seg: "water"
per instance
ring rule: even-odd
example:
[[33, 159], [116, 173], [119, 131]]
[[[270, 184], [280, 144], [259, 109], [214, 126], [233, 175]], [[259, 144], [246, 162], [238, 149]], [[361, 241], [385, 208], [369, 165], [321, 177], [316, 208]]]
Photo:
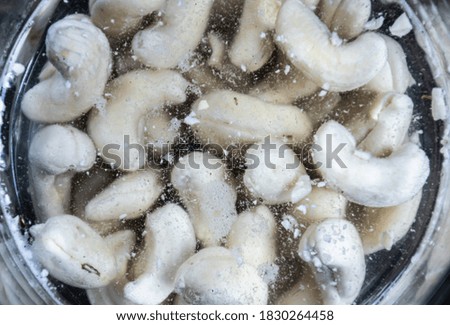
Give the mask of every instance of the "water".
[[[422, 50], [417, 43], [413, 33], [397, 40], [405, 50], [410, 70], [416, 82], [414, 86], [410, 87], [407, 93], [415, 103], [414, 112], [415, 118], [411, 131], [424, 130], [419, 136], [421, 144], [430, 159], [431, 173], [423, 192], [422, 202], [412, 231], [389, 251], [381, 251], [366, 258], [367, 274], [364, 285], [357, 303], [374, 303], [380, 299], [383, 291], [399, 276], [404, 268], [408, 265], [424, 234], [430, 219], [436, 200], [443, 158], [440, 153], [440, 142], [444, 126], [441, 121], [435, 122], [432, 117], [430, 95], [435, 82]], [[4, 173], [10, 195], [12, 209], [9, 218], [19, 216], [22, 233], [28, 241], [27, 229], [37, 222], [29, 189], [28, 166], [27, 154], [31, 136], [40, 126], [27, 120], [20, 112], [20, 102], [25, 92], [37, 83], [37, 77], [46, 61], [43, 31], [49, 24], [71, 13], [87, 13], [87, 1], [72, 1], [67, 4], [61, 1], [52, 12], [50, 20], [40, 26], [42, 22], [34, 18], [30, 34], [17, 42], [12, 56], [27, 67], [24, 74], [14, 79], [9, 89], [2, 89], [3, 99], [8, 110], [3, 117], [2, 136], [8, 135], [8, 141], [4, 141], [6, 151]], [[53, 284], [49, 290], [55, 290], [60, 297], [61, 301], [76, 304], [86, 304], [88, 301], [84, 291], [68, 286], [50, 278]], [[389, 35], [388, 28], [403, 11], [397, 4], [383, 5], [374, 0], [373, 5], [373, 16], [383, 15], [385, 19], [381, 32]], [[97, 188], [91, 188], [93, 193], [97, 192], [116, 177], [119, 173], [99, 167], [87, 174], [80, 174], [73, 181], [75, 194], [86, 181], [94, 175], [101, 174], [109, 180]], [[281, 275], [292, 278], [272, 291], [276, 292], [292, 284], [293, 274], [298, 273], [300, 263], [297, 256], [284, 256], [280, 259], [281, 265]], [[172, 186], [168, 186], [156, 206], [161, 206], [166, 202], [180, 202]], [[276, 60], [276, 53], [270, 63], [258, 73], [253, 74], [246, 81], [246, 85], [253, 85], [268, 72]], [[227, 32], [237, 23], [231, 20], [224, 24], [211, 23], [208, 29], [220, 31], [231, 38], [232, 33]], [[192, 143], [193, 135], [186, 129], [184, 134], [180, 140], [178, 145], [187, 145], [189, 152], [199, 148]], [[181, 120], [188, 112], [187, 107], [198, 97], [192, 92], [186, 105], [180, 106], [178, 116]], [[254, 205], [241, 198], [238, 201], [238, 211], [242, 211]], [[231, 88], [240, 75], [232, 72], [224, 77], [228, 80]], [[72, 208], [74, 215], [84, 203], [77, 202], [77, 195], [72, 202]], [[131, 222], [130, 226], [140, 230], [143, 225], [143, 219]], [[81, 129], [85, 128], [86, 118], [81, 118], [73, 123]], [[170, 167], [169, 162], [161, 165], [167, 180]], [[280, 220], [286, 207], [280, 207], [275, 209]], [[289, 241], [281, 241], [280, 250], [287, 249], [290, 245]], [[242, 175], [242, 170], [234, 169], [231, 173], [238, 178]], [[287, 238], [286, 230], [280, 227], [278, 235]], [[43, 278], [36, 274], [37, 279]], [[120, 49], [116, 52], [120, 55]]]

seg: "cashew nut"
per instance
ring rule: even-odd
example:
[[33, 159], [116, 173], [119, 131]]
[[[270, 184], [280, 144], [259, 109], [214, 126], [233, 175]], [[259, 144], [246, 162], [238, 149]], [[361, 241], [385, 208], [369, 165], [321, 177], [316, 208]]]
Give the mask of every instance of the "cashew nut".
[[233, 225], [228, 236], [227, 246], [232, 252], [236, 251], [244, 263], [252, 266], [262, 272], [264, 267], [274, 264], [277, 256], [276, 237], [276, 223], [275, 218], [271, 211], [266, 206], [259, 206], [253, 210], [241, 213]]
[[177, 273], [176, 279], [176, 292], [181, 295], [183, 300], [189, 304], [212, 305], [234, 305], [243, 304], [247, 305], [260, 304], [266, 304], [268, 299], [268, 286], [258, 275], [257, 270], [252, 266], [245, 264], [239, 264], [231, 251], [221, 247], [211, 247], [203, 249], [183, 263]]
[[357, 149], [369, 152], [378, 157], [382, 157], [387, 156], [399, 149], [407, 138], [408, 130], [412, 120], [413, 114], [413, 102], [408, 96], [390, 93], [386, 95], [386, 107], [380, 111], [372, 111], [370, 114], [372, 119], [376, 121], [376, 125], [360, 143]]
[[210, 93], [202, 97], [193, 104], [192, 110], [199, 123], [192, 125], [200, 139], [206, 143], [210, 143], [218, 144], [224, 148], [231, 144], [239, 143], [248, 144], [262, 141], [268, 136], [275, 138], [285, 139], [294, 143], [299, 143], [304, 141], [312, 132], [312, 127], [309, 119], [306, 113], [294, 106], [271, 104], [251, 96], [225, 90], [219, 90]]
[[124, 289], [125, 297], [131, 301], [141, 304], [158, 304], [164, 301], [175, 288], [175, 275], [181, 264], [194, 254], [196, 246], [196, 240], [194, 230], [188, 215], [183, 209], [174, 204], [168, 204], [162, 208], [158, 209], [147, 217], [146, 228], [147, 234], [145, 238], [145, 248], [140, 256], [140, 260], [135, 269], [139, 275], [136, 280], [126, 285]]
[[102, 29], [109, 37], [116, 38], [128, 34], [128, 33], [136, 30], [145, 16], [164, 7], [166, 0], [89, 0], [89, 8], [93, 23]]
[[399, 43], [392, 38], [385, 35], [380, 36], [385, 40], [388, 52], [388, 56], [386, 64], [380, 72], [375, 78], [368, 82], [365, 88], [381, 93], [394, 91], [401, 94], [405, 93], [408, 87], [414, 83], [414, 80], [409, 71], [408, 65], [406, 60], [406, 56], [403, 49]]
[[206, 29], [211, 8], [214, 0], [202, 0], [192, 1], [168, 0], [163, 25], [141, 31], [135, 35], [132, 46], [135, 54], [145, 65], [157, 68], [174, 68], [184, 61], [188, 59], [200, 42]]
[[328, 26], [331, 31], [336, 31], [340, 37], [347, 40], [355, 38], [363, 32], [365, 25], [369, 19], [371, 12], [371, 0], [321, 0], [319, 7], [320, 17], [324, 23]]
[[173, 169], [171, 177], [171, 182], [178, 192], [191, 217], [197, 238], [202, 241], [205, 246], [214, 246], [219, 245], [222, 239], [227, 236], [231, 228], [237, 217], [237, 213], [235, 208], [236, 200], [236, 190], [228, 184], [223, 164], [219, 159], [207, 153], [194, 152], [181, 158]]
[[247, 188], [255, 197], [260, 198], [267, 204], [279, 204], [291, 202], [296, 203], [311, 192], [311, 181], [304, 167], [296, 156], [293, 150], [283, 143], [277, 140], [270, 140], [269, 142], [259, 143], [252, 146], [247, 150], [246, 157], [246, 168], [244, 176], [244, 183]]
[[371, 207], [385, 207], [399, 205], [411, 199], [420, 192], [428, 177], [430, 169], [428, 158], [423, 150], [413, 143], [407, 143], [386, 158], [378, 158], [356, 149], [355, 139], [347, 129], [335, 121], [329, 121], [320, 127], [315, 136], [315, 148], [313, 158], [320, 172], [330, 187], [340, 190], [349, 201]]
[[346, 217], [346, 213], [347, 201], [343, 195], [334, 190], [324, 187], [313, 186], [310, 194], [294, 205], [291, 214], [299, 220], [307, 222], [307, 223], [320, 222], [326, 219], [341, 219]]
[[363, 247], [358, 233], [355, 227], [348, 221], [341, 219], [329, 219], [317, 224], [310, 225], [302, 237], [299, 246], [299, 255], [306, 262], [310, 264], [323, 299], [324, 304], [350, 304], [355, 300], [359, 293], [365, 277], [365, 263]]
[[277, 0], [245, 0], [243, 11], [240, 21], [240, 26], [229, 53], [230, 57], [232, 63], [246, 71], [252, 72], [258, 70], [269, 61], [275, 47], [271, 36], [269, 32], [275, 29], [275, 23], [281, 3]]
[[[180, 104], [186, 100], [185, 91], [189, 84], [179, 73], [166, 70], [156, 71], [145, 71], [141, 70], [128, 73], [112, 81], [107, 90], [111, 97], [108, 101], [104, 110], [93, 110], [89, 116], [88, 127], [88, 133], [92, 138], [105, 162], [115, 164], [115, 166], [125, 170], [136, 170], [143, 167], [146, 160], [144, 148], [150, 140], [145, 137], [146, 133], [145, 128], [153, 128], [152, 117], [167, 114], [162, 111], [163, 105]], [[162, 124], [163, 130], [168, 128]], [[137, 148], [130, 147], [137, 146]]]
[[88, 170], [94, 165], [96, 157], [96, 150], [90, 138], [84, 133], [73, 127], [69, 126], [52, 125], [43, 128], [35, 134], [29, 148], [30, 174], [32, 181], [33, 192], [36, 211], [37, 214], [43, 221], [53, 216], [67, 213], [69, 208], [70, 201], [71, 183], [72, 179], [76, 172], [80, 172]]
[[98, 194], [86, 205], [84, 217], [87, 220], [97, 222], [115, 220], [127, 220], [134, 219], [144, 214], [156, 201], [162, 192], [163, 189], [159, 180], [159, 174], [152, 170], [147, 170], [143, 171], [138, 171], [124, 175], [113, 182], [108, 187]]
[[358, 213], [352, 221], [356, 226], [361, 236], [365, 254], [368, 255], [384, 249], [391, 250], [392, 246], [407, 234], [415, 220], [421, 200], [422, 194], [420, 193], [409, 201], [398, 206], [386, 208], [372, 208], [364, 207], [360, 213]]
[[123, 271], [123, 262], [118, 264], [115, 254], [115, 247], [99, 235], [86, 223], [76, 217], [68, 215], [51, 217], [45, 224], [36, 225], [30, 228], [30, 232], [34, 238], [32, 248], [34, 255], [53, 277], [65, 283], [76, 287], [88, 289], [106, 286], [119, 276], [121, 271]]
[[123, 287], [128, 282], [126, 277], [128, 264], [131, 258], [130, 253], [135, 245], [136, 237], [133, 231], [129, 230], [125, 230], [114, 233], [105, 238], [107, 245], [113, 249], [116, 257], [118, 270], [120, 275], [112, 282], [107, 286], [95, 289], [89, 289], [86, 291], [90, 302], [93, 305], [128, 305], [133, 303], [126, 299], [123, 294]]
[[40, 76], [40, 82], [25, 94], [22, 103], [22, 111], [29, 119], [43, 123], [66, 122], [73, 120], [90, 110], [94, 105], [102, 100], [103, 92], [111, 71], [111, 53], [108, 41], [103, 33], [96, 27], [92, 23], [86, 15], [72, 15], [59, 20], [49, 28], [46, 39], [47, 55], [51, 65], [47, 65]]
[[381, 71], [387, 60], [387, 49], [384, 39], [374, 33], [364, 33], [352, 42], [341, 45], [334, 45], [331, 39], [331, 34], [328, 29], [312, 11], [299, 0], [286, 0], [280, 10], [276, 25], [277, 40], [280, 47], [287, 55], [293, 64], [309, 78], [317, 84], [332, 91], [349, 91], [365, 85]]

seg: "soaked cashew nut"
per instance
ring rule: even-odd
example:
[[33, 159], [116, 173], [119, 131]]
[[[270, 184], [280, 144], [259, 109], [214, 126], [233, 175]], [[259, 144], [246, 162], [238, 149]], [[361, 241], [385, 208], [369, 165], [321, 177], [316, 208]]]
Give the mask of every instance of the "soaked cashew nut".
[[370, 111], [370, 118], [376, 121], [376, 125], [360, 143], [357, 149], [369, 152], [378, 157], [385, 157], [398, 150], [407, 138], [409, 127], [412, 121], [414, 104], [410, 98], [406, 95], [394, 94], [386, 94], [385, 99], [386, 107], [380, 111]]
[[253, 145], [247, 150], [246, 157], [246, 168], [244, 176], [244, 183], [246, 187], [255, 197], [260, 198], [267, 204], [279, 204], [291, 202], [296, 203], [311, 192], [311, 181], [304, 167], [296, 156], [293, 150], [283, 143], [277, 140], [270, 140]]
[[128, 220], [137, 218], [146, 212], [156, 201], [162, 192], [163, 189], [159, 179], [159, 173], [152, 170], [146, 170], [144, 171], [138, 171], [128, 174], [122, 176], [117, 179], [101, 192], [94, 197], [86, 206], [84, 216], [86, 220], [97, 222], [116, 220]]
[[379, 73], [387, 61], [387, 49], [384, 39], [374, 33], [364, 33], [352, 42], [340, 45], [333, 45], [331, 34], [328, 29], [312, 11], [299, 0], [286, 0], [280, 10], [276, 25], [277, 40], [280, 47], [286, 54], [292, 63], [309, 78], [322, 87], [332, 91], [349, 91], [365, 85]]
[[291, 213], [297, 220], [307, 222], [307, 223], [320, 222], [326, 219], [342, 219], [346, 217], [347, 199], [337, 191], [324, 187], [313, 186], [310, 194], [293, 206]]
[[126, 285], [124, 289], [125, 297], [134, 303], [145, 304], [158, 304], [164, 301], [175, 288], [175, 275], [180, 265], [195, 253], [196, 243], [195, 233], [188, 214], [180, 207], [174, 204], [169, 204], [152, 213], [147, 217], [146, 228], [147, 234], [145, 238], [145, 249], [140, 255], [140, 260], [135, 268], [139, 275], [136, 280]]
[[[121, 76], [110, 83], [107, 90], [111, 97], [108, 101], [104, 110], [93, 110], [89, 116], [88, 127], [88, 133], [92, 138], [105, 162], [114, 164], [118, 168], [131, 171], [141, 169], [145, 164], [146, 160], [144, 147], [151, 140], [146, 138], [146, 128], [152, 128], [152, 116], [160, 116], [167, 114], [162, 110], [163, 106], [183, 103], [186, 99], [185, 92], [189, 84], [179, 73], [167, 70], [155, 71], [145, 71], [141, 70], [131, 72]], [[147, 135], [152, 134], [147, 131]]]
[[240, 20], [240, 26], [229, 53], [230, 57], [232, 63], [246, 71], [252, 72], [258, 70], [269, 61], [275, 48], [272, 38], [269, 32], [275, 29], [275, 24], [281, 2], [277, 0], [246, 0], [244, 6], [242, 16]]
[[303, 260], [311, 265], [312, 272], [314, 273], [317, 285], [320, 289], [324, 304], [351, 304], [355, 300], [359, 293], [365, 277], [365, 263], [363, 247], [358, 233], [355, 227], [348, 221], [341, 219], [329, 219], [317, 224], [311, 224], [301, 238], [298, 251], [300, 256]]
[[228, 184], [223, 164], [220, 159], [207, 153], [194, 152], [181, 158], [172, 170], [171, 181], [173, 185], [178, 191], [183, 203], [186, 207], [192, 220], [197, 238], [202, 241], [205, 246], [213, 246], [220, 245], [221, 240], [228, 235], [231, 228], [237, 217], [237, 213], [235, 207], [237, 194], [235, 188]]
[[329, 121], [320, 127], [315, 136], [315, 149], [313, 153], [313, 158], [320, 172], [330, 187], [340, 190], [349, 201], [371, 207], [384, 207], [400, 205], [411, 199], [421, 191], [430, 173], [429, 160], [424, 151], [415, 144], [407, 143], [386, 158], [380, 158], [374, 157], [367, 153], [357, 150], [354, 137], [345, 127], [334, 121]]
[[365, 25], [369, 19], [371, 12], [371, 0], [321, 0], [319, 7], [319, 15], [323, 22], [328, 26], [331, 31], [337, 32], [340, 37], [347, 40], [353, 39], [362, 33], [365, 29]]
[[241, 213], [233, 225], [227, 240], [227, 247], [232, 251], [237, 253], [244, 263], [252, 266], [261, 272], [264, 268], [274, 264], [277, 256], [276, 233], [276, 223], [275, 218], [271, 211], [266, 206], [259, 206], [253, 210]]
[[364, 207], [352, 221], [355, 225], [360, 233], [364, 249], [364, 253], [368, 255], [384, 249], [389, 250], [410, 231], [415, 220], [422, 196], [420, 193], [410, 200], [398, 206], [377, 209], [375, 208]]
[[68, 215], [51, 217], [45, 224], [36, 225], [30, 228], [30, 232], [34, 238], [32, 248], [34, 255], [53, 277], [65, 283], [79, 288], [90, 289], [106, 286], [119, 276], [121, 271], [123, 271], [123, 264], [118, 262], [115, 255], [115, 247], [99, 235], [86, 223], [76, 217]]
[[26, 93], [21, 104], [23, 113], [31, 120], [44, 123], [67, 122], [75, 119], [88, 111], [97, 103], [102, 101], [104, 88], [111, 72], [111, 53], [109, 44], [105, 35], [84, 15], [72, 15], [59, 20], [49, 28], [46, 39], [47, 56], [51, 65], [47, 65], [40, 76], [40, 82]]
[[96, 150], [90, 138], [84, 133], [73, 127], [69, 126], [52, 125], [43, 128], [35, 134], [29, 148], [30, 174], [32, 181], [33, 192], [36, 212], [43, 221], [56, 215], [64, 214], [68, 212], [70, 201], [71, 185], [72, 179], [76, 172], [80, 172], [88, 170], [94, 165], [96, 157]]
[[257, 270], [252, 266], [245, 264], [239, 264], [231, 251], [221, 247], [212, 247], [203, 249], [183, 263], [177, 273], [176, 279], [176, 292], [181, 295], [183, 300], [189, 304], [208, 305], [253, 305], [266, 304], [268, 299], [268, 286], [258, 275]]
[[200, 42], [206, 29], [210, 13], [214, 0], [199, 0], [195, 1], [177, 0], [168, 0], [163, 25], [141, 31], [136, 34], [133, 40], [132, 47], [135, 54], [145, 65], [161, 69], [168, 68], [174, 68], [190, 57]]
[[231, 144], [250, 144], [262, 141], [268, 136], [287, 140], [294, 143], [301, 143], [312, 133], [312, 126], [307, 114], [297, 107], [288, 105], [277, 105], [265, 102], [254, 97], [227, 90], [216, 90], [202, 97], [193, 104], [192, 111], [198, 122], [192, 125], [199, 138], [206, 143], [218, 144], [224, 148]]
[[93, 23], [102, 29], [104, 33], [113, 38], [121, 37], [137, 29], [145, 16], [153, 12], [161, 9], [165, 6], [166, 0], [89, 0], [89, 9]]
[[390, 37], [385, 35], [380, 36], [385, 40], [388, 52], [388, 58], [385, 65], [378, 75], [365, 86], [366, 89], [382, 93], [391, 91], [403, 94], [406, 92], [407, 88], [414, 83], [414, 79], [410, 73], [406, 59], [406, 56], [403, 49], [399, 43]]

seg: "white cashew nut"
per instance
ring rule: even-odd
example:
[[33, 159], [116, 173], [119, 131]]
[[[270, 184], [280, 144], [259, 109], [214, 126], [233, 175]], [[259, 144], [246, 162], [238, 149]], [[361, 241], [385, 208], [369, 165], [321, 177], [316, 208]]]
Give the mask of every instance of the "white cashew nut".
[[358, 145], [358, 149], [369, 152], [378, 157], [385, 157], [398, 150], [407, 138], [408, 130], [412, 120], [413, 114], [413, 102], [408, 96], [394, 93], [387, 93], [384, 100], [386, 106], [379, 111], [370, 111], [370, 118], [376, 121], [376, 125]]
[[363, 32], [365, 28], [365, 25], [369, 19], [371, 12], [371, 0], [321, 0], [319, 7], [320, 17], [324, 23], [328, 26], [331, 31], [336, 31], [341, 38], [348, 40], [355, 38]]
[[[400, 205], [411, 199], [421, 191], [430, 173], [429, 160], [424, 151], [415, 144], [407, 143], [388, 157], [384, 158], [377, 158], [356, 149], [355, 139], [347, 129], [335, 121], [331, 121], [324, 124], [317, 132], [315, 136], [315, 149], [313, 155], [314, 162], [318, 165], [319, 170], [330, 187], [340, 190], [349, 201], [371, 207], [384, 207]], [[339, 160], [333, 161], [337, 156]]]
[[312, 126], [307, 114], [295, 106], [271, 104], [251, 96], [225, 90], [220, 90], [209, 93], [197, 100], [192, 107], [192, 111], [199, 123], [192, 125], [200, 139], [207, 143], [211, 142], [225, 148], [229, 145], [238, 143], [245, 144], [250, 144], [264, 140], [268, 136], [287, 140], [294, 143], [301, 143], [312, 133]]
[[40, 76], [40, 82], [25, 94], [22, 103], [22, 111], [29, 119], [43, 123], [66, 122], [73, 120], [90, 110], [94, 105], [102, 100], [103, 92], [111, 71], [111, 53], [108, 41], [103, 33], [96, 27], [92, 23], [86, 15], [70, 15], [55, 23], [49, 28], [46, 39], [47, 55], [51, 65], [47, 65]]
[[136, 280], [127, 284], [124, 289], [125, 297], [134, 303], [145, 304], [159, 304], [164, 301], [175, 288], [175, 275], [180, 265], [195, 253], [196, 243], [195, 233], [188, 214], [180, 207], [174, 204], [169, 204], [152, 213], [147, 217], [146, 228], [147, 234], [145, 238], [145, 249], [140, 255], [140, 260], [134, 270], [139, 274]]
[[188, 59], [200, 42], [207, 26], [210, 11], [212, 7], [214, 0], [199, 0], [195, 1], [177, 0], [168, 0], [164, 18], [164, 25], [158, 26], [138, 32], [134, 37], [132, 46], [135, 54], [145, 65], [157, 68], [174, 68], [184, 61]]
[[84, 216], [86, 220], [97, 222], [117, 220], [129, 220], [137, 218], [145, 213], [156, 201], [162, 192], [163, 189], [159, 179], [159, 173], [152, 170], [146, 170], [144, 171], [138, 171], [128, 174], [122, 176], [117, 179], [101, 192], [94, 197], [86, 206]]
[[203, 249], [183, 263], [177, 273], [176, 288], [176, 292], [181, 295], [183, 300], [189, 304], [212, 305], [239, 305], [237, 304], [253, 305], [266, 304], [268, 299], [268, 286], [258, 275], [257, 270], [252, 266], [245, 264], [239, 264], [236, 260], [231, 251], [221, 247], [211, 247]]
[[[101, 155], [105, 161], [125, 170], [136, 170], [141, 168], [145, 165], [146, 159], [144, 147], [150, 140], [145, 138], [147, 128], [153, 128], [152, 117], [167, 114], [161, 110], [164, 105], [177, 104], [183, 103], [186, 99], [185, 92], [189, 84], [179, 73], [167, 70], [155, 71], [145, 71], [141, 70], [128, 73], [112, 81], [107, 90], [111, 97], [108, 101], [104, 110], [93, 110], [90, 115], [88, 123], [88, 131]], [[127, 136], [130, 145], [138, 146], [142, 151], [137, 148], [127, 148], [126, 143]], [[168, 127], [163, 125], [164, 129]]]
[[295, 219], [309, 223], [320, 222], [326, 219], [342, 219], [346, 217], [347, 201], [343, 195], [332, 189], [331, 188], [313, 186], [311, 193], [292, 207], [291, 214], [297, 218]]
[[268, 62], [275, 48], [272, 38], [269, 32], [275, 29], [275, 23], [281, 3], [277, 0], [245, 0], [243, 11], [240, 21], [240, 26], [229, 53], [230, 59], [232, 63], [246, 71], [252, 72], [258, 70]]
[[324, 304], [351, 304], [355, 300], [359, 293], [365, 277], [365, 264], [364, 253], [360, 237], [355, 227], [348, 221], [341, 219], [330, 219], [317, 224], [311, 224], [302, 237], [299, 246], [299, 255], [305, 262], [309, 263], [315, 276], [316, 282], [321, 292]]
[[123, 271], [123, 261], [119, 262], [115, 255], [115, 246], [109, 243], [99, 235], [86, 223], [76, 217], [68, 215], [51, 217], [45, 224], [36, 225], [30, 228], [30, 232], [34, 238], [32, 248], [34, 255], [53, 277], [65, 283], [76, 287], [88, 289], [96, 288], [105, 286], [121, 275], [121, 271]]
[[73, 177], [76, 172], [80, 172], [88, 170], [94, 165], [96, 157], [96, 150], [90, 138], [84, 133], [73, 127], [69, 126], [51, 125], [39, 130], [34, 136], [29, 149], [30, 172], [37, 215], [43, 220], [45, 220], [53, 216], [67, 213], [70, 201], [71, 183]]
[[356, 226], [361, 236], [365, 254], [368, 255], [384, 249], [391, 250], [392, 246], [400, 240], [407, 234], [415, 220], [421, 200], [422, 194], [420, 193], [410, 200], [398, 206], [386, 208], [374, 208], [364, 207], [360, 213], [352, 220]]
[[246, 187], [255, 197], [260, 198], [267, 204], [279, 204], [291, 202], [296, 203], [311, 192], [311, 181], [304, 167], [293, 151], [285, 144], [277, 140], [271, 140], [268, 142], [261, 142], [251, 146], [246, 153], [246, 168], [243, 181]]
[[183, 203], [186, 207], [192, 220], [197, 238], [202, 241], [205, 246], [214, 246], [219, 245], [222, 239], [227, 236], [231, 228], [237, 217], [236, 206], [236, 191], [234, 187], [230, 186], [226, 180], [226, 176], [224, 167], [220, 159], [207, 153], [194, 152], [181, 158], [172, 170], [171, 181], [173, 185], [178, 191]]
[[233, 225], [227, 239], [227, 247], [232, 251], [237, 253], [244, 263], [253, 266], [259, 271], [264, 271], [264, 267], [273, 265], [277, 256], [276, 233], [276, 223], [275, 218], [271, 211], [266, 206], [259, 206], [253, 210], [241, 213]]
[[388, 58], [386, 63], [382, 70], [377, 74], [375, 78], [368, 82], [365, 88], [371, 90], [382, 93], [391, 91], [403, 94], [406, 92], [407, 88], [413, 84], [414, 80], [410, 73], [406, 59], [406, 56], [403, 49], [399, 43], [390, 37], [385, 35], [380, 36], [385, 40], [388, 52]]
[[347, 91], [355, 89], [364, 85], [374, 78], [384, 66], [387, 60], [387, 49], [384, 39], [374, 33], [366, 33], [359, 36], [355, 41], [342, 45], [334, 45], [329, 30], [312, 11], [299, 0], [286, 0], [280, 9], [276, 28], [278, 44], [295, 66], [317, 84], [332, 91]]
[[128, 33], [136, 30], [144, 17], [145, 16], [163, 8], [167, 0], [89, 0], [89, 9], [93, 23], [102, 29], [110, 37], [115, 38], [126, 35]]

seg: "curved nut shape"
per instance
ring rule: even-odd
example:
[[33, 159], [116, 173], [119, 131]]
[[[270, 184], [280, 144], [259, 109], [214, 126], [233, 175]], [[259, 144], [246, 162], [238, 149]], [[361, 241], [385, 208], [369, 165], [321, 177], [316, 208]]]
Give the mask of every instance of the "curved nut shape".
[[366, 24], [370, 17], [371, 11], [371, 0], [336, 0], [332, 1], [326, 0], [321, 0], [319, 7], [320, 17], [324, 23], [328, 26], [331, 31], [336, 31], [340, 37], [347, 40], [355, 38], [363, 32]]
[[51, 217], [45, 224], [36, 225], [30, 228], [30, 232], [34, 238], [32, 248], [34, 255], [53, 277], [67, 284], [80, 288], [88, 289], [102, 287], [107, 285], [120, 275], [121, 268], [118, 267], [113, 248], [86, 223], [76, 217], [67, 215]]
[[278, 43], [281, 48], [296, 67], [317, 84], [332, 91], [347, 91], [355, 89], [364, 85], [375, 77], [384, 66], [387, 60], [387, 49], [384, 39], [373, 33], [366, 33], [349, 43], [337, 46], [333, 44], [329, 30], [312, 11], [299, 0], [286, 0], [280, 10], [276, 28]]
[[107, 245], [113, 249], [116, 258], [118, 270], [120, 275], [110, 284], [108, 286], [95, 289], [90, 289], [86, 290], [87, 295], [89, 300], [92, 305], [128, 305], [133, 303], [124, 297], [123, 291], [123, 287], [128, 281], [126, 276], [129, 262], [131, 258], [131, 253], [136, 241], [136, 236], [132, 230], [124, 230], [113, 233], [105, 238]]
[[157, 68], [174, 68], [184, 61], [188, 59], [200, 42], [206, 29], [211, 8], [214, 0], [204, 0], [190, 1], [168, 0], [163, 25], [141, 31], [136, 34], [133, 40], [132, 47], [135, 54], [145, 65]]
[[[275, 138], [284, 139], [294, 143], [301, 143], [312, 133], [311, 123], [306, 113], [294, 106], [270, 104], [254, 97], [227, 90], [217, 90], [202, 97], [193, 104], [192, 110], [199, 122], [192, 126], [201, 140], [207, 143], [217, 144], [225, 148], [233, 143], [250, 144], [262, 141], [268, 136]], [[207, 105], [208, 109], [201, 109]]]
[[59, 20], [49, 28], [46, 39], [47, 55], [52, 66], [48, 65], [41, 75], [39, 83], [26, 93], [21, 104], [23, 113], [31, 120], [44, 123], [67, 122], [75, 119], [90, 110], [92, 106], [101, 101], [104, 89], [111, 71], [111, 53], [108, 41], [103, 33], [96, 27], [92, 23], [86, 15], [72, 15]]
[[178, 191], [183, 203], [186, 207], [192, 220], [197, 238], [202, 241], [205, 246], [219, 246], [223, 238], [227, 236], [231, 228], [237, 217], [235, 205], [237, 196], [235, 188], [229, 185], [226, 180], [226, 176], [223, 164], [218, 158], [206, 153], [194, 152], [186, 156], [182, 157], [172, 170], [171, 179], [172, 184]]
[[276, 223], [275, 218], [271, 211], [266, 206], [259, 206], [253, 210], [241, 213], [233, 225], [227, 239], [227, 246], [231, 251], [236, 252], [242, 259], [243, 263], [253, 266], [259, 271], [265, 267], [274, 263], [277, 256], [276, 233]]
[[260, 198], [267, 204], [281, 204], [290, 202], [295, 203], [302, 199], [311, 192], [311, 181], [304, 167], [295, 154], [287, 145], [280, 141], [267, 139], [264, 143], [259, 143], [251, 146], [246, 153], [246, 168], [243, 180], [246, 187], [255, 197]]
[[309, 223], [320, 222], [326, 219], [342, 219], [346, 217], [347, 199], [335, 190], [324, 187], [320, 187], [314, 186], [310, 194], [293, 206], [291, 213], [298, 220]]
[[257, 271], [254, 267], [244, 264], [238, 264], [236, 259], [230, 251], [221, 247], [212, 247], [201, 250], [196, 254], [187, 260], [180, 268], [177, 273], [176, 290], [188, 304], [211, 305], [253, 305], [266, 304], [268, 299], [268, 287], [258, 275]]
[[159, 304], [164, 301], [175, 288], [175, 275], [181, 264], [194, 254], [196, 246], [196, 240], [194, 230], [188, 215], [183, 209], [174, 204], [169, 204], [152, 213], [147, 218], [146, 226], [147, 234], [145, 238], [145, 248], [140, 257], [141, 259], [135, 269], [139, 275], [136, 280], [126, 285], [124, 289], [125, 297], [134, 303], [145, 304]]
[[80, 172], [88, 170], [94, 165], [96, 157], [96, 150], [90, 138], [84, 133], [73, 127], [69, 126], [52, 125], [43, 128], [35, 134], [29, 148], [30, 174], [32, 181], [33, 192], [37, 213], [43, 220], [53, 216], [67, 213], [70, 200], [71, 184], [72, 178], [76, 172]]
[[127, 220], [134, 219], [144, 214], [156, 201], [162, 192], [163, 189], [159, 179], [159, 175], [156, 171], [150, 170], [140, 171], [124, 175], [117, 179], [101, 192], [92, 199], [86, 206], [84, 215], [86, 220], [97, 222], [113, 220]]
[[403, 49], [399, 43], [390, 37], [385, 35], [380, 36], [385, 40], [388, 52], [388, 58], [385, 65], [378, 75], [367, 84], [365, 88], [381, 93], [393, 91], [401, 94], [405, 93], [409, 86], [414, 83], [414, 79], [410, 73], [406, 59], [406, 56]]
[[384, 101], [386, 106], [380, 111], [372, 111], [370, 115], [372, 119], [376, 121], [376, 125], [361, 142], [358, 146], [358, 149], [369, 152], [378, 157], [385, 157], [398, 150], [407, 138], [409, 128], [412, 121], [414, 104], [410, 98], [405, 95], [389, 93], [385, 97]]
[[274, 30], [276, 20], [280, 6], [280, 2], [276, 0], [246, 0], [244, 6], [242, 15], [240, 21], [240, 27], [231, 47], [229, 54], [231, 62], [245, 71], [253, 72], [259, 69], [268, 62], [275, 48], [272, 38], [268, 31]]
[[355, 300], [359, 293], [365, 277], [365, 262], [364, 253], [360, 237], [356, 229], [350, 222], [340, 219], [329, 219], [318, 224], [314, 224], [309, 227], [303, 235], [300, 242], [298, 251], [300, 256], [305, 262], [309, 263], [315, 276], [316, 282], [321, 292], [324, 304], [350, 304]]
[[410, 230], [415, 220], [422, 196], [420, 193], [410, 200], [398, 206], [377, 209], [373, 208], [364, 208], [359, 217], [353, 221], [357, 228], [361, 236], [365, 254], [368, 255], [384, 249], [391, 250], [392, 246], [404, 237]]
[[161, 108], [165, 105], [180, 104], [186, 100], [185, 92], [189, 83], [177, 72], [163, 70], [159, 71], [145, 71], [141, 70], [128, 73], [117, 78], [108, 85], [107, 92], [111, 94], [104, 110], [93, 110], [89, 116], [88, 127], [88, 133], [92, 138], [105, 162], [110, 163], [123, 170], [137, 170], [145, 166], [146, 158], [144, 149], [148, 139], [145, 139], [145, 121], [147, 115], [152, 116], [165, 115]]
[[316, 148], [313, 154], [313, 159], [318, 166], [319, 170], [329, 186], [340, 190], [349, 201], [371, 207], [384, 207], [400, 205], [411, 199], [421, 191], [430, 173], [429, 160], [424, 151], [415, 144], [407, 143], [387, 158], [378, 158], [357, 150], [354, 138], [346, 128], [333, 120], [324, 124], [317, 132], [315, 138], [315, 144]]
[[136, 30], [141, 22], [144, 16], [161, 9], [165, 6], [167, 0], [89, 0], [89, 10], [93, 23], [102, 29], [104, 33], [113, 38], [117, 38]]

